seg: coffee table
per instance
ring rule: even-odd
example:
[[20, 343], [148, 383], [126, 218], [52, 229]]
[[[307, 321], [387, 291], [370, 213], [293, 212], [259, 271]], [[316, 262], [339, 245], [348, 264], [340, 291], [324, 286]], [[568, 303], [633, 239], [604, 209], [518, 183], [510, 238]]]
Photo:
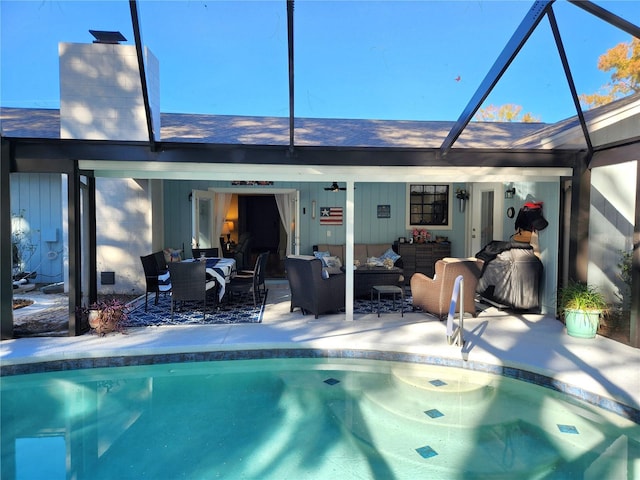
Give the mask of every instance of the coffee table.
[[394, 285], [399, 286], [401, 283], [400, 279], [403, 273], [402, 268], [394, 267], [390, 269], [383, 266], [371, 266], [365, 265], [357, 268], [354, 272], [354, 297], [365, 297], [369, 295], [374, 285]]

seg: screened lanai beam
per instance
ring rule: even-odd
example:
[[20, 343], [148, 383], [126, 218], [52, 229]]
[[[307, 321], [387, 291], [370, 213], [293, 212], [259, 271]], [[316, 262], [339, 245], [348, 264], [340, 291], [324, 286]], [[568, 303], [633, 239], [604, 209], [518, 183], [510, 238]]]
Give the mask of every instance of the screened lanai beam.
[[287, 19], [288, 41], [288, 70], [289, 92], [289, 150], [290, 154], [293, 154], [295, 137], [294, 132], [294, 121], [295, 117], [294, 108], [295, 103], [294, 88], [294, 0], [287, 0]]
[[579, 120], [580, 125], [584, 135], [588, 150], [588, 154], [585, 161], [590, 162], [593, 155], [593, 147], [588, 129], [586, 123], [577, 92], [562, 40], [558, 27], [553, 9], [554, 8], [550, 8], [547, 13], [549, 21], [567, 81]]
[[544, 15], [551, 7], [553, 0], [536, 0], [522, 21], [482, 82], [443, 142], [440, 148], [440, 153], [444, 157], [461, 134], [519, 52], [542, 19]]
[[640, 27], [614, 14], [590, 1], [584, 0], [569, 0], [569, 2], [597, 17], [637, 38], [640, 38]]
[[151, 113], [145, 67], [139, 21], [138, 9], [136, 0], [129, 0], [130, 8], [138, 65], [140, 77], [142, 94], [149, 140], [149, 145], [152, 151], [156, 151], [155, 138], [153, 122], [153, 117]]

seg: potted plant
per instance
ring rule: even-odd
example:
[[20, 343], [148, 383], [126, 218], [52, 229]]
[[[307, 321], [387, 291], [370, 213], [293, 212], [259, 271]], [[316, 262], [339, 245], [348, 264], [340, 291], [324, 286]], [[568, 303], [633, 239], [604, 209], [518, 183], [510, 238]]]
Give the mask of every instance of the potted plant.
[[594, 338], [599, 325], [600, 317], [607, 310], [608, 305], [604, 296], [596, 287], [580, 282], [570, 281], [568, 285], [560, 289], [558, 293], [558, 302], [559, 308], [564, 317], [567, 333], [571, 336], [582, 338]]
[[82, 316], [87, 319], [89, 325], [94, 332], [102, 336], [112, 332], [124, 332], [124, 324], [128, 318], [128, 307], [122, 300], [115, 298], [106, 300], [100, 300], [92, 304], [87, 308], [82, 309]]

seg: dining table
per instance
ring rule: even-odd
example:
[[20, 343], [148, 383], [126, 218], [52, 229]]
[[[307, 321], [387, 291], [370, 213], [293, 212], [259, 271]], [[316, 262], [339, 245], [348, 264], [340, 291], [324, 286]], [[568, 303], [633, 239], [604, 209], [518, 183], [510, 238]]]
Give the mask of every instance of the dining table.
[[215, 279], [219, 287], [218, 298], [221, 301], [225, 294], [226, 286], [236, 275], [237, 271], [235, 259], [231, 258], [209, 257], [201, 257], [203, 258], [184, 260], [193, 262], [204, 261], [206, 262], [206, 267], [207, 281], [211, 281], [211, 278]]

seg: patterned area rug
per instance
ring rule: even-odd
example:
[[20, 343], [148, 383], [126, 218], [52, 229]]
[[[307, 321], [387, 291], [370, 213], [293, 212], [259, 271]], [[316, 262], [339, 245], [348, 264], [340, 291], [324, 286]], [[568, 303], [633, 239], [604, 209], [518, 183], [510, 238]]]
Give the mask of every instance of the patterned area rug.
[[151, 294], [148, 306], [149, 311], [145, 312], [144, 301], [130, 312], [126, 327], [154, 326], [167, 325], [193, 325], [249, 323], [261, 323], [263, 317], [268, 289], [258, 306], [254, 308], [252, 295], [237, 296], [229, 302], [226, 298], [219, 304], [213, 307], [208, 303], [205, 320], [203, 313], [203, 303], [183, 303], [174, 312], [173, 320], [171, 317], [171, 301], [169, 295], [161, 295], [158, 304], [155, 306]]
[[[368, 297], [356, 298], [354, 301], [354, 314], [377, 314], [377, 294], [372, 301]], [[392, 295], [383, 295], [380, 300], [380, 314], [396, 313], [400, 314], [402, 302], [398, 294], [396, 297], [395, 306]], [[412, 297], [405, 294], [404, 305], [403, 304], [404, 313], [410, 313], [414, 311], [412, 306]], [[421, 311], [420, 309], [416, 309], [415, 311]]]

